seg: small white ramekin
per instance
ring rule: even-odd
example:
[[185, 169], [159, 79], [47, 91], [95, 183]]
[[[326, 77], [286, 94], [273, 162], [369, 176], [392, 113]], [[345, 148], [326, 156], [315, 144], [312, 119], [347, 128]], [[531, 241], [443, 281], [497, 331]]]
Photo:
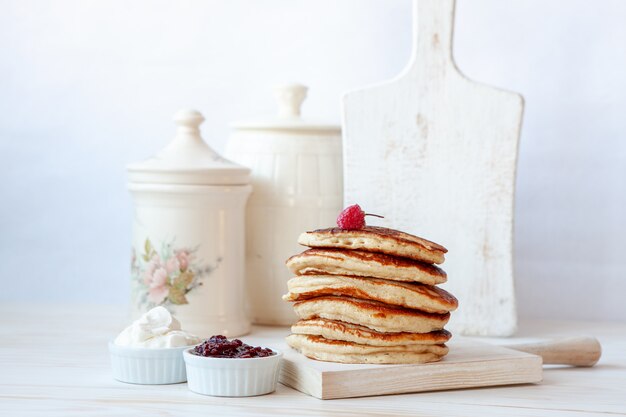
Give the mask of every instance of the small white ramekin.
[[199, 356], [191, 353], [191, 349], [186, 349], [183, 354], [184, 360], [186, 365], [188, 381], [188, 388], [192, 391], [203, 395], [233, 397], [257, 396], [270, 393], [275, 391], [279, 376], [282, 353], [273, 349], [275, 354], [271, 356], [260, 358], [219, 358]]
[[168, 384], [181, 383], [187, 381], [186, 370], [182, 352], [190, 348], [188, 346], [169, 348], [145, 348], [120, 346], [109, 341], [109, 349], [113, 372], [113, 377], [117, 380], [123, 382], [137, 384]]

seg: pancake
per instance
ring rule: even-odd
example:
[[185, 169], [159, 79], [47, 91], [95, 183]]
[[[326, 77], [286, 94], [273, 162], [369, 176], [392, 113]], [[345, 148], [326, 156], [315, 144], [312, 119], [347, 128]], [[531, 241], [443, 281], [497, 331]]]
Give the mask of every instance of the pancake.
[[379, 302], [345, 297], [328, 296], [330, 297], [319, 297], [294, 303], [294, 309], [297, 315], [302, 319], [322, 318], [332, 320], [337, 320], [364, 326], [383, 333], [392, 332], [427, 333], [437, 330], [441, 330], [449, 320], [450, 313], [441, 314], [422, 312], [422, 311], [387, 305]]
[[289, 292], [283, 296], [283, 300], [290, 301], [299, 301], [316, 297], [332, 295], [337, 296], [345, 296], [382, 302], [387, 304], [436, 313], [444, 313], [455, 310], [459, 304], [456, 298], [444, 290], [436, 287], [418, 283], [410, 283], [371, 278], [355, 277], [339, 275], [304, 275], [290, 279], [287, 284]]
[[297, 275], [325, 274], [373, 277], [397, 281], [414, 282], [419, 282], [430, 285], [434, 285], [446, 282], [447, 278], [446, 273], [436, 266], [405, 258], [394, 257], [386, 254], [361, 251], [357, 250], [329, 249], [310, 249], [291, 257], [285, 262], [288, 268]]
[[310, 358], [324, 361], [345, 363], [388, 364], [407, 364], [424, 363], [438, 361], [448, 353], [448, 348], [444, 345], [425, 345], [391, 346], [383, 347], [362, 345], [343, 341], [331, 340], [318, 336], [293, 334], [286, 338], [287, 344]]
[[370, 226], [355, 230], [345, 230], [338, 228], [321, 229], [303, 233], [298, 237], [298, 244], [315, 248], [330, 248], [355, 249], [364, 251], [388, 254], [394, 256], [405, 257], [424, 262], [440, 264], [444, 262], [447, 249], [442, 246], [428, 240], [396, 230], [382, 227]]
[[291, 326], [291, 332], [296, 334], [320, 336], [328, 339], [345, 341], [363, 345], [380, 346], [417, 345], [438, 345], [446, 343], [452, 336], [447, 330], [440, 330], [427, 333], [408, 333], [404, 332], [396, 333], [383, 333], [375, 331], [366, 327], [339, 321], [316, 318], [318, 319], [301, 320]]

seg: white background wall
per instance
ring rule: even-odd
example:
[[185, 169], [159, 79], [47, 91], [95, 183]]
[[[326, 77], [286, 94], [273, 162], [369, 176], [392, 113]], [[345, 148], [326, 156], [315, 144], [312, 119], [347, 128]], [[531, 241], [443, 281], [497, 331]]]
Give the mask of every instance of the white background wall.
[[[145, 158], [168, 142], [173, 134], [172, 114], [181, 107], [195, 107], [205, 114], [204, 136], [218, 151], [224, 147], [230, 121], [274, 113], [270, 85], [295, 79], [312, 87], [303, 111], [310, 116], [338, 122], [341, 92], [396, 76], [410, 55], [410, 2], [373, 0], [158, 1], [0, 0], [0, 301], [28, 301], [126, 303], [132, 202], [125, 188], [125, 163]], [[626, 219], [626, 1], [559, 0], [458, 0], [454, 52], [459, 68], [472, 79], [523, 93], [526, 105], [519, 162], [516, 214], [516, 264], [519, 310], [522, 316], [626, 320]]]

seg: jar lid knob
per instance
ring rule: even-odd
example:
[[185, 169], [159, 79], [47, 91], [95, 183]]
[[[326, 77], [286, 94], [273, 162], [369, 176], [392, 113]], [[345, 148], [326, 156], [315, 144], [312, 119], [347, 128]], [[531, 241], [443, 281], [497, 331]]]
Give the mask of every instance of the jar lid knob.
[[205, 119], [199, 111], [187, 109], [183, 109], [178, 111], [174, 116], [174, 120], [178, 127], [179, 131], [187, 132], [190, 133], [195, 132], [199, 132], [199, 126]]
[[221, 158], [203, 139], [200, 133], [199, 126], [205, 119], [201, 113], [195, 110], [189, 109], [183, 109], [175, 113], [173, 119], [177, 126], [176, 134], [173, 140], [157, 154], [157, 157], [174, 161], [183, 165], [189, 161], [193, 161], [204, 160], [198, 164], [200, 165], [207, 161], [215, 161]]
[[299, 84], [288, 84], [275, 87], [274, 90], [274, 95], [278, 102], [278, 114], [279, 118], [299, 118], [301, 113], [301, 106], [307, 95], [308, 88], [306, 86]]

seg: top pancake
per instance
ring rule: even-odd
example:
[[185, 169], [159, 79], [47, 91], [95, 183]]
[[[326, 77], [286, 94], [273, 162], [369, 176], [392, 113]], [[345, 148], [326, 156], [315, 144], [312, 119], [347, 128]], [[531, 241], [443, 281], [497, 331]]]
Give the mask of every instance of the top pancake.
[[366, 226], [360, 229], [348, 230], [336, 228], [321, 229], [303, 233], [298, 237], [298, 244], [315, 248], [327, 248], [356, 249], [364, 251], [382, 253], [395, 256], [404, 257], [425, 262], [440, 264], [444, 262], [447, 249], [440, 245], [422, 238], [406, 233], [392, 229], [374, 226]]

